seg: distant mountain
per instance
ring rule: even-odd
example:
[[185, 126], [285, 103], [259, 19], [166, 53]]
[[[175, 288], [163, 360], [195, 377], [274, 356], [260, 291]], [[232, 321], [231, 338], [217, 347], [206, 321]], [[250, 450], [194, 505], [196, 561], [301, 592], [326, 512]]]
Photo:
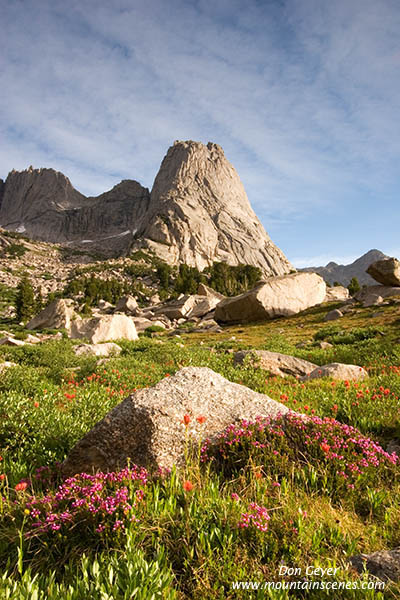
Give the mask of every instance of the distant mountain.
[[347, 287], [353, 277], [357, 277], [360, 285], [376, 285], [376, 281], [371, 276], [366, 273], [366, 269], [374, 262], [387, 257], [388, 256], [376, 249], [372, 249], [349, 265], [340, 265], [334, 262], [330, 262], [324, 267], [310, 267], [299, 269], [300, 271], [315, 272], [322, 276], [324, 280], [332, 285], [336, 282]]
[[87, 198], [75, 189], [64, 175], [51, 169], [28, 169], [22, 172], [12, 171], [4, 182], [0, 179], [0, 226], [38, 240], [67, 244], [73, 247], [112, 256], [120, 256], [141, 248], [150, 249], [169, 264], [185, 263], [203, 269], [216, 261], [232, 265], [247, 264], [259, 267], [266, 276], [283, 275], [290, 272], [293, 268], [280, 249], [273, 243], [252, 209], [237, 172], [225, 157], [221, 146], [210, 142], [206, 145], [192, 141], [177, 141], [169, 150], [162, 163], [151, 192], [134, 180], [125, 180], [100, 196]]

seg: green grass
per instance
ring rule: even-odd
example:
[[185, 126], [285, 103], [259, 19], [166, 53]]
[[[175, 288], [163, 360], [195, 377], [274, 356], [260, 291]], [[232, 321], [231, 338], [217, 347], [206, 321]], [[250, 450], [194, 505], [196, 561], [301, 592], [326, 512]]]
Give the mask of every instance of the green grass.
[[[27, 536], [33, 519], [29, 502], [32, 495], [45, 506], [61, 482], [54, 466], [63, 460], [74, 443], [123, 398], [135, 390], [152, 385], [184, 366], [207, 366], [233, 381], [270, 396], [295, 410], [313, 416], [333, 418], [360, 431], [360, 435], [371, 439], [385, 448], [389, 440], [400, 437], [400, 347], [395, 341], [398, 334], [398, 308], [393, 305], [385, 307], [385, 314], [371, 325], [368, 310], [342, 318], [339, 327], [352, 339], [343, 345], [331, 331], [333, 347], [325, 350], [312, 345], [315, 336], [327, 334], [323, 318], [327, 309], [316, 308], [293, 318], [227, 328], [220, 334], [184, 334], [176, 341], [161, 333], [156, 339], [143, 337], [136, 342], [119, 341], [123, 353], [98, 366], [94, 357], [76, 357], [70, 339], [17, 348], [0, 347], [0, 359], [14, 361], [18, 366], [3, 372], [0, 381], [0, 455], [1, 485], [0, 562], [3, 574], [0, 580], [0, 597], [13, 599], [92, 599], [169, 598], [173, 599], [300, 598], [399, 598], [400, 585], [388, 584], [383, 592], [353, 590], [296, 592], [296, 597], [284, 591], [246, 591], [233, 589], [233, 581], [282, 581], [278, 573], [282, 564], [304, 568], [309, 565], [339, 568], [332, 581], [362, 582], [362, 578], [348, 567], [347, 556], [400, 546], [400, 500], [399, 469], [397, 465], [371, 468], [348, 488], [339, 481], [325, 445], [304, 446], [304, 437], [296, 429], [287, 442], [266, 432], [259, 449], [239, 443], [231, 447], [226, 459], [201, 462], [192, 457], [185, 469], [147, 481], [143, 499], [135, 508], [136, 522], [121, 513], [125, 529], [114, 530], [104, 515], [105, 532], [96, 532], [89, 513], [83, 511], [74, 520], [58, 531]], [[367, 366], [370, 377], [361, 383], [318, 380], [303, 383], [293, 378], [279, 378], [249, 364], [234, 366], [232, 350], [253, 347], [293, 354], [319, 364], [337, 361]], [[255, 526], [239, 527], [245, 515], [255, 511], [252, 505], [266, 508], [269, 518], [265, 532]], [[34, 476], [39, 467], [50, 467], [47, 481]], [[16, 491], [15, 486], [26, 479], [33, 480], [26, 490]], [[136, 487], [128, 485], [128, 497], [134, 502]], [[308, 338], [311, 345], [297, 349], [296, 343]]]

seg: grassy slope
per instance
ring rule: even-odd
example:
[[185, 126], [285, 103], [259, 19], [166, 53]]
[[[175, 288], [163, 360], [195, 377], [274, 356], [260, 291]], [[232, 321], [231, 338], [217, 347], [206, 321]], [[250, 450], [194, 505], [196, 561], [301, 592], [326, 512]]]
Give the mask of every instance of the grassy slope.
[[[23, 478], [31, 476], [37, 467], [61, 461], [77, 439], [133, 389], [150, 385], [185, 365], [209, 366], [227, 378], [263, 392], [297, 410], [335, 418], [356, 427], [383, 445], [395, 436], [400, 437], [399, 418], [400, 379], [396, 367], [400, 364], [400, 347], [397, 343], [399, 308], [393, 304], [382, 309], [363, 309], [336, 322], [346, 331], [373, 326], [384, 334], [351, 344], [336, 344], [326, 351], [316, 347], [296, 348], [298, 342], [312, 339], [314, 334], [326, 326], [322, 319], [328, 308], [320, 307], [291, 318], [264, 323], [225, 328], [222, 334], [183, 334], [181, 339], [148, 338], [136, 343], [123, 343], [124, 354], [97, 368], [94, 359], [75, 358], [68, 340], [32, 348], [0, 349], [2, 356], [21, 365], [2, 375], [0, 386], [0, 437], [3, 479], [2, 528], [0, 539], [0, 561], [8, 573], [0, 584], [0, 597], [19, 598], [198, 598], [287, 597], [286, 592], [234, 591], [231, 583], [236, 580], [266, 581], [283, 579], [278, 576], [280, 563], [303, 568], [310, 564], [340, 567], [333, 580], [357, 581], [357, 575], [347, 567], [346, 557], [352, 554], [394, 547], [400, 543], [400, 490], [395, 478], [391, 483], [372, 476], [359, 493], [338, 495], [323, 459], [311, 469], [311, 461], [292, 461], [285, 472], [270, 470], [272, 455], [249, 457], [242, 470], [223, 477], [219, 471], [193, 461], [186, 471], [147, 486], [145, 498], [140, 507], [139, 522], [129, 526], [125, 535], [118, 531], [106, 538], [84, 535], [81, 522], [75, 528], [29, 541], [19, 534], [31, 518], [24, 514], [28, 492], [15, 492], [14, 487]], [[291, 378], [277, 379], [249, 365], [234, 368], [231, 350], [244, 347], [262, 348], [293, 354], [321, 365], [336, 360], [371, 367], [369, 381], [359, 385], [315, 381], [303, 384]], [[296, 598], [398, 598], [400, 586], [390, 585], [383, 594], [368, 591], [296, 592]], [[242, 514], [248, 512], [251, 501], [266, 507], [271, 517], [267, 532], [237, 526]], [[185, 479], [194, 484], [192, 492], [182, 489]], [[42, 495], [40, 484], [33, 482], [35, 494]], [[239, 495], [239, 500], [232, 500], [231, 493]]]

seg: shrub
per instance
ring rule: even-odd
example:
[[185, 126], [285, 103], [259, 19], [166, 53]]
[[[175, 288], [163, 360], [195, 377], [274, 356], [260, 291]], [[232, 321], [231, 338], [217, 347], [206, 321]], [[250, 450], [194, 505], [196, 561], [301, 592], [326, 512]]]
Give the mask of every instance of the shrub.
[[207, 440], [202, 448], [202, 460], [215, 462], [225, 473], [232, 475], [252, 465], [262, 465], [262, 470], [274, 477], [285, 477], [294, 467], [297, 471], [297, 478], [307, 486], [322, 489], [335, 499], [349, 495], [356, 489], [358, 494], [374, 483], [386, 484], [394, 483], [399, 475], [399, 458], [394, 454], [389, 454], [371, 439], [364, 436], [355, 428], [338, 422], [332, 418], [305, 417], [294, 412], [274, 420], [260, 417], [253, 422], [243, 421], [241, 425], [232, 425], [226, 428], [214, 445]]

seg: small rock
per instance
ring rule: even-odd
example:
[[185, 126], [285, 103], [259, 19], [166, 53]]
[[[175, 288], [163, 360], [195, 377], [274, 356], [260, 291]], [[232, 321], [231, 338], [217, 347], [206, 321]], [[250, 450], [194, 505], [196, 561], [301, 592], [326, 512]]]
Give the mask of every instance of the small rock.
[[307, 376], [300, 378], [303, 380], [308, 380], [325, 377], [329, 377], [338, 380], [362, 380], [368, 377], [368, 374], [362, 367], [355, 365], [339, 363], [331, 363], [320, 367], [317, 367]]
[[22, 340], [17, 339], [12, 337], [8, 337], [0, 339], [0, 345], [15, 346], [22, 346], [26, 345], [26, 342]]
[[78, 356], [85, 355], [102, 356], [107, 357], [111, 355], [119, 355], [123, 349], [120, 346], [112, 342], [97, 344], [85, 344], [79, 345], [74, 348], [74, 353]]
[[336, 320], [342, 317], [343, 317], [343, 313], [339, 310], [337, 309], [335, 309], [330, 311], [325, 315], [324, 320], [325, 321], [331, 321]]
[[303, 376], [312, 372], [316, 367], [316, 365], [308, 361], [291, 356], [275, 352], [260, 350], [238, 351], [234, 357], [234, 365], [243, 364], [247, 356], [254, 367], [259, 367], [274, 375], [285, 377], [288, 375], [295, 376]]
[[333, 344], [330, 343], [325, 341], [321, 341], [317, 344], [317, 348], [318, 347], [322, 349], [328, 349], [333, 347]]
[[359, 573], [363, 572], [365, 568], [374, 576], [383, 581], [391, 581], [396, 582], [400, 580], [400, 546], [392, 550], [383, 550], [375, 552], [371, 554], [362, 554], [349, 558], [349, 562]]

